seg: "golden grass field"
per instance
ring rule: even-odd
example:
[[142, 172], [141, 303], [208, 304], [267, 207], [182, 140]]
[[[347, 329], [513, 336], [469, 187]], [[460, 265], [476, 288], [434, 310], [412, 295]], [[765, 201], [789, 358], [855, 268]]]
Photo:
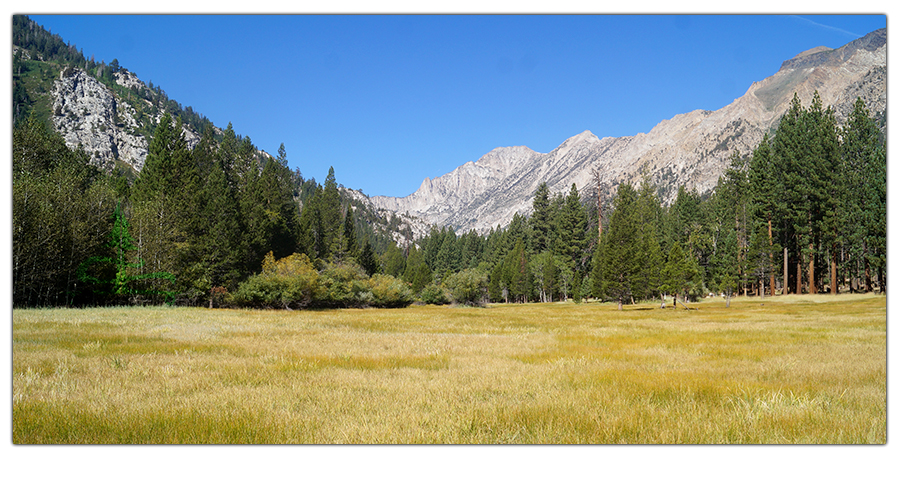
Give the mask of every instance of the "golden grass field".
[[886, 298], [870, 295], [735, 298], [727, 309], [722, 299], [708, 299], [689, 311], [644, 303], [617, 311], [615, 305], [594, 303], [495, 305], [485, 308], [415, 306], [404, 309], [361, 309], [318, 311], [263, 311], [160, 307], [13, 311], [13, 443], [886, 443]]

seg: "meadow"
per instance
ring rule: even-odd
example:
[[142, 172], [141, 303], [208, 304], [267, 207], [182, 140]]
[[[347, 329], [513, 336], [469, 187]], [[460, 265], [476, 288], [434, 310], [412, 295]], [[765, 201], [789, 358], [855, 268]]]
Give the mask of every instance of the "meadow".
[[615, 305], [596, 303], [493, 305], [488, 307], [416, 306], [402, 309], [356, 309], [309, 311], [275, 311], [158, 307], [82, 309], [17, 309], [13, 311], [13, 443], [886, 443], [886, 300], [884, 296], [848, 295], [733, 299], [728, 309], [722, 299], [706, 299], [690, 310], [660, 309], [658, 303], [636, 304], [617, 311]]

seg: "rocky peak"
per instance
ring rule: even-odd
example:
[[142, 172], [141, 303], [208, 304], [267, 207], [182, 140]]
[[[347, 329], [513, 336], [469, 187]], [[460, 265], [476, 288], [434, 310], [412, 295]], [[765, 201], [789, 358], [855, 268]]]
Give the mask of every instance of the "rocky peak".
[[138, 79], [136, 75], [127, 70], [123, 69], [116, 73], [115, 74], [116, 84], [128, 88], [137, 89], [145, 87], [145, 85], [142, 81]]
[[801, 69], [828, 66], [838, 66], [853, 57], [858, 51], [874, 52], [887, 44], [887, 32], [886, 27], [872, 32], [837, 49], [830, 49], [826, 47], [819, 47], [808, 50], [783, 63], [780, 70], [793, 69]]
[[885, 111], [886, 81], [886, 30], [879, 30], [835, 50], [822, 47], [809, 50], [786, 62], [778, 73], [750, 86], [746, 93], [724, 108], [714, 111], [697, 110], [664, 120], [648, 132], [629, 137], [599, 139], [588, 130], [569, 138], [549, 153], [537, 153], [525, 147], [497, 148], [475, 162], [470, 162], [437, 179], [426, 179], [419, 190], [405, 198], [375, 197], [372, 202], [377, 206], [416, 216], [428, 223], [440, 226], [449, 225], [460, 231], [476, 230], [483, 233], [498, 225], [505, 226], [516, 212], [528, 214], [535, 189], [545, 181], [552, 192], [565, 192], [575, 183], [583, 198], [596, 197], [599, 189], [607, 200], [622, 182], [637, 184], [645, 174], [659, 187], [663, 202], [672, 203], [680, 185], [704, 193], [714, 188], [719, 177], [729, 165], [732, 152], [748, 155], [767, 132], [771, 131], [787, 108], [794, 93], [808, 106], [815, 91], [819, 93], [825, 106], [834, 106], [840, 124], [857, 97], [862, 97], [872, 113]]
[[564, 141], [563, 145], [569, 145], [569, 146], [585, 142], [596, 142], [600, 139], [589, 130], [586, 130]]

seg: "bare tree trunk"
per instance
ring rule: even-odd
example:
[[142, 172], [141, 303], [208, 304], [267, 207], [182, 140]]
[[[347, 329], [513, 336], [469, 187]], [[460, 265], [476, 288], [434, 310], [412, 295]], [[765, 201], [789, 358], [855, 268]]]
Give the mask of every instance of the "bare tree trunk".
[[[771, 267], [769, 275], [770, 275], [769, 284], [770, 295], [774, 296], [775, 294], [776, 285], [774, 265], [774, 257], [772, 252], [770, 251], [769, 256], [769, 264]], [[771, 251], [773, 243], [772, 230], [772, 223], [771, 216], [768, 220], [768, 229], [769, 247]]]
[[811, 242], [809, 245], [809, 249], [810, 253], [809, 257], [808, 272], [809, 294], [816, 294], [817, 292], [815, 281], [815, 271], [814, 244]]
[[837, 270], [837, 255], [836, 246], [832, 243], [831, 262], [831, 284], [830, 282], [831, 290], [830, 294], [835, 295], [838, 293]]
[[802, 291], [802, 259], [798, 256], [796, 263], [797, 272], [796, 279], [796, 293], [801, 295]]
[[865, 292], [868, 293], [873, 291], [872, 284], [872, 280], [870, 267], [868, 257], [866, 253], [863, 257], [864, 262], [865, 284]]
[[783, 250], [783, 295], [787, 295], [789, 293], [788, 260], [788, 249], [785, 247]]

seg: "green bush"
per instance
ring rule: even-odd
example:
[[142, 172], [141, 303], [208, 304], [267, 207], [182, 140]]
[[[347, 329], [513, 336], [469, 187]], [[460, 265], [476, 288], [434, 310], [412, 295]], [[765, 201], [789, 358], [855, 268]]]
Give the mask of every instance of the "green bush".
[[324, 307], [362, 307], [371, 303], [374, 298], [369, 288], [368, 277], [361, 267], [355, 264], [332, 264], [322, 270], [320, 275], [322, 288], [316, 300], [316, 305]]
[[237, 291], [231, 296], [230, 303], [241, 307], [289, 309], [311, 307], [406, 307], [414, 301], [415, 296], [406, 284], [400, 280], [390, 276], [376, 274], [370, 278], [357, 264], [340, 264], [328, 265], [319, 272], [305, 254], [295, 254], [276, 261], [270, 251], [263, 262], [263, 272], [251, 277], [239, 285]]
[[421, 301], [427, 304], [438, 305], [442, 305], [450, 303], [451, 301], [447, 294], [445, 289], [440, 285], [432, 282], [423, 288], [419, 295]]
[[415, 297], [411, 290], [403, 281], [391, 276], [379, 274], [376, 274], [368, 280], [368, 284], [372, 297], [371, 305], [377, 307], [386, 307], [390, 308], [401, 307], [406, 307], [414, 302]]
[[450, 276], [446, 281], [446, 286], [450, 291], [454, 301], [461, 304], [482, 306], [487, 300], [488, 278], [484, 273], [474, 269], [467, 269]]
[[322, 294], [319, 276], [306, 254], [295, 254], [275, 261], [271, 252], [266, 257], [263, 263], [263, 271], [240, 284], [231, 299], [234, 304], [245, 307], [293, 309], [306, 307], [312, 304], [314, 300]]

